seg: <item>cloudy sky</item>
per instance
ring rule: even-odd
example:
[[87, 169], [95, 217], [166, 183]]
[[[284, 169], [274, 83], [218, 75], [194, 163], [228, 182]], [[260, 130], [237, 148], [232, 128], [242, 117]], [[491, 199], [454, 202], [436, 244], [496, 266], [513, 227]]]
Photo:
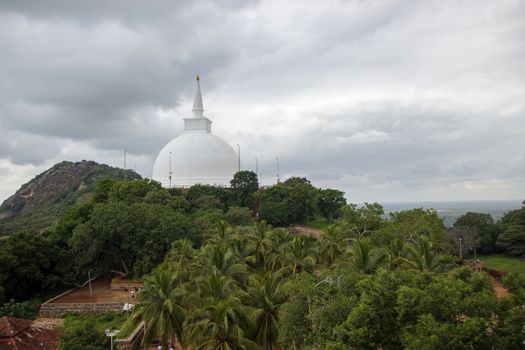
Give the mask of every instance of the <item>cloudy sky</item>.
[[253, 169], [257, 155], [264, 185], [275, 182], [277, 156], [280, 160], [282, 178], [293, 175], [307, 176], [316, 186], [342, 188], [350, 201], [414, 201], [480, 199], [525, 199], [525, 1], [436, 1], [357, 0], [339, 1], [243, 1], [146, 1], [132, 0], [48, 1], [0, 0], [0, 201], [6, 198], [32, 177], [61, 160], [92, 160], [122, 167], [124, 149], [128, 150], [127, 164], [149, 178], [153, 162], [163, 145], [182, 132], [182, 117], [190, 116], [195, 74], [200, 73], [206, 113], [214, 122], [214, 132], [232, 145], [241, 144], [243, 169]]

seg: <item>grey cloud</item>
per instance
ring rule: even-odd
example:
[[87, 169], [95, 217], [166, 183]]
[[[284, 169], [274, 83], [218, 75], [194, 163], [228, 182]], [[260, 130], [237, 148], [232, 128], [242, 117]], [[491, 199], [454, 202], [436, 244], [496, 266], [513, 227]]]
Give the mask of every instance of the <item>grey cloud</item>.
[[[524, 56], [525, 5], [511, 1], [473, 3], [444, 1], [410, 3], [405, 1], [196, 1], [192, 2], [94, 1], [77, 2], [53, 0], [45, 3], [21, 0], [0, 2], [0, 129], [0, 157], [16, 164], [45, 164], [74, 156], [118, 163], [125, 148], [147, 177], [156, 152], [182, 129], [182, 119], [189, 111], [195, 73], [201, 73], [206, 113], [214, 120], [214, 131], [232, 144], [241, 143], [244, 167], [253, 169], [255, 155], [266, 182], [275, 181], [277, 155], [281, 160], [281, 176], [302, 175], [321, 185], [339, 187], [362, 196], [400, 197], [406, 193], [439, 197], [442, 190], [468, 181], [482, 185], [488, 181], [501, 181], [517, 192], [524, 189], [524, 131], [525, 70], [520, 60]], [[496, 190], [485, 195], [505, 197], [509, 193]], [[472, 192], [456, 190], [467, 198]]]

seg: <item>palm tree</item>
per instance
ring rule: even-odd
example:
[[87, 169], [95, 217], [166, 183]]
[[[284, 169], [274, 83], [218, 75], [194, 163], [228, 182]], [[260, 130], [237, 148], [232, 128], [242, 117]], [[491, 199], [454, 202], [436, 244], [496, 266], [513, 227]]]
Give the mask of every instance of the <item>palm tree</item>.
[[404, 242], [399, 238], [395, 238], [389, 244], [387, 253], [385, 257], [384, 263], [385, 267], [389, 270], [394, 270], [400, 266], [404, 261], [407, 256], [408, 252], [408, 244]]
[[282, 261], [283, 267], [281, 268], [282, 272], [289, 274], [295, 274], [304, 270], [311, 271], [315, 265], [316, 261], [312, 242], [312, 238], [300, 235], [293, 237], [292, 241], [284, 246], [284, 254], [282, 257]]
[[229, 295], [237, 292], [238, 288], [233, 279], [229, 276], [223, 275], [220, 271], [215, 268], [213, 268], [211, 272], [198, 278], [196, 283], [196, 287], [198, 294], [199, 300], [197, 304], [203, 305], [205, 299], [209, 299], [210, 298], [216, 300], [220, 299], [225, 298]]
[[408, 257], [403, 260], [408, 268], [420, 271], [437, 271], [441, 268], [442, 264], [441, 263], [443, 258], [441, 254], [439, 254], [438, 250], [433, 247], [433, 243], [428, 237], [422, 236], [415, 244], [411, 245], [408, 249]]
[[255, 266], [259, 266], [264, 263], [265, 256], [274, 244], [270, 237], [271, 232], [272, 228], [266, 221], [262, 220], [254, 224], [253, 229], [247, 235], [247, 250], [249, 250], [252, 255], [252, 261]]
[[259, 347], [256, 343], [250, 340], [246, 335], [251, 326], [245, 308], [236, 296], [231, 295], [219, 299], [211, 298], [201, 307], [194, 310], [189, 318], [184, 330], [184, 344], [191, 349], [214, 350], [235, 350], [258, 349]]
[[153, 271], [152, 275], [146, 278], [144, 282], [144, 288], [138, 295], [138, 303], [135, 308], [133, 314], [134, 322], [138, 325], [141, 321], [145, 322], [145, 333], [143, 341], [147, 346], [157, 339], [161, 341], [164, 347], [167, 347], [168, 343], [175, 343], [177, 339], [181, 339], [182, 331], [186, 313], [185, 299], [186, 293], [185, 288], [177, 283], [177, 273], [162, 265]]
[[284, 258], [286, 254], [287, 247], [290, 243], [294, 236], [288, 230], [282, 229], [275, 229], [269, 232], [269, 239], [273, 242], [266, 253], [264, 258], [265, 262], [265, 270], [276, 271], [282, 268], [284, 262]]
[[382, 262], [385, 256], [384, 252], [378, 248], [373, 245], [368, 238], [362, 238], [358, 239], [354, 239], [352, 244], [349, 250], [349, 258], [347, 263], [355, 270], [366, 274], [370, 274], [376, 270]]
[[195, 249], [193, 248], [193, 244], [191, 240], [187, 239], [181, 239], [173, 242], [170, 250], [166, 256], [165, 261], [174, 262], [186, 263], [190, 263], [195, 253]]
[[229, 246], [233, 240], [237, 239], [237, 238], [229, 224], [225, 220], [220, 220], [215, 224], [213, 232], [205, 235], [205, 244], [209, 244], [225, 246]]
[[281, 292], [282, 276], [276, 273], [267, 272], [261, 276], [255, 276], [251, 278], [247, 293], [245, 295], [245, 304], [249, 305], [252, 310], [253, 328], [253, 339], [265, 349], [273, 350], [277, 346], [278, 336], [278, 331], [279, 309], [286, 299], [285, 295]]
[[343, 237], [342, 232], [339, 227], [333, 225], [329, 225], [323, 232], [320, 238], [317, 242], [319, 247], [319, 259], [325, 266], [329, 267], [343, 252], [343, 247], [341, 244], [343, 241]]
[[230, 276], [239, 282], [243, 282], [248, 272], [245, 264], [239, 261], [240, 259], [238, 255], [230, 248], [223, 245], [210, 245], [203, 246], [201, 250], [200, 269], [201, 273], [205, 275], [209, 273], [214, 269], [218, 271], [223, 275]]

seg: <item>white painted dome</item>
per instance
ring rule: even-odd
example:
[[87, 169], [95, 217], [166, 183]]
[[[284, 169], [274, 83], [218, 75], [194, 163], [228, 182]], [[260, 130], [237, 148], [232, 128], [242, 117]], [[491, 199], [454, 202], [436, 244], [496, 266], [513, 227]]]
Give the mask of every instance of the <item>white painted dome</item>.
[[153, 169], [153, 179], [160, 182], [165, 188], [170, 186], [169, 174], [170, 170], [170, 151], [171, 153], [171, 170], [172, 174], [171, 187], [187, 187], [197, 184], [206, 184], [220, 186], [230, 186], [230, 181], [237, 170], [238, 165], [237, 160], [237, 155], [233, 149], [222, 139], [210, 133], [204, 132], [190, 132], [177, 137], [168, 143], [160, 152], [155, 161]]
[[211, 133], [211, 120], [203, 116], [202, 98], [200, 88], [199, 78], [197, 75], [196, 91], [193, 106], [193, 117], [184, 119], [185, 127], [185, 132], [168, 143], [159, 153], [154, 164], [152, 178], [160, 183], [165, 187], [189, 187], [195, 184], [206, 184], [218, 186], [230, 186], [230, 181], [238, 170], [238, 160], [237, 155], [230, 145], [220, 138]]

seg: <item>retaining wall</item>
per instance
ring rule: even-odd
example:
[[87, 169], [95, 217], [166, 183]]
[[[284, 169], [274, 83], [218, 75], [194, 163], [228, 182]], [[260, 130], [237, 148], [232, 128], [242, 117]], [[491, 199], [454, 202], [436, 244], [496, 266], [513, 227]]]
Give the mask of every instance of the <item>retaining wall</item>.
[[140, 323], [137, 327], [130, 335], [130, 336], [125, 339], [116, 339], [114, 342], [118, 349], [127, 350], [138, 350], [142, 349], [141, 343], [144, 333], [144, 323]]
[[117, 312], [122, 310], [124, 303], [118, 302], [112, 302], [108, 303], [46, 303], [41, 305], [40, 312], [40, 317], [53, 318], [59, 318], [63, 316], [68, 313], [90, 313], [95, 314], [102, 313], [110, 311], [115, 311]]

